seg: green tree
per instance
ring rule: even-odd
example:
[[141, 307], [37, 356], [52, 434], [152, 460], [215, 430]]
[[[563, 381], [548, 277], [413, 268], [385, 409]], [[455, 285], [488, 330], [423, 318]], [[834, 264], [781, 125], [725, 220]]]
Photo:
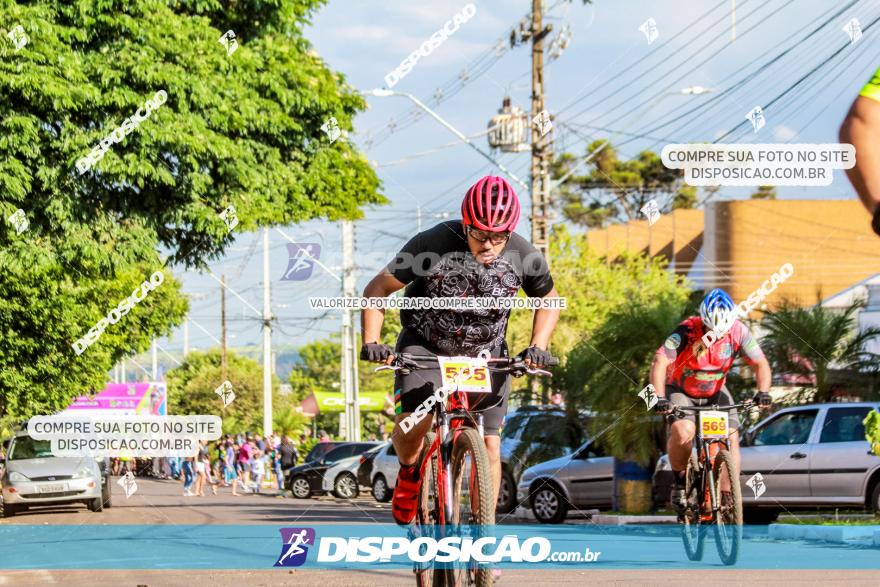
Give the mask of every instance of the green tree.
[[[221, 354], [219, 348], [204, 352], [193, 352], [188, 355], [183, 365], [167, 372], [169, 414], [180, 415], [218, 415], [223, 419], [223, 433], [233, 433], [263, 430], [263, 390], [262, 367], [257, 361], [232, 353], [227, 354], [227, 380], [231, 383], [235, 397], [231, 404], [224, 408], [222, 399], [214, 392], [224, 381], [221, 368]], [[278, 394], [279, 381], [273, 376], [272, 388], [273, 398], [273, 414], [283, 414], [291, 404], [290, 399]]]
[[860, 331], [857, 318], [859, 309], [865, 306], [863, 301], [855, 301], [841, 310], [827, 308], [818, 303], [811, 307], [801, 307], [790, 300], [783, 300], [777, 309], [766, 311], [760, 323], [767, 333], [762, 338], [762, 347], [773, 367], [774, 373], [794, 374], [812, 378], [815, 384], [802, 387], [798, 399], [819, 402], [830, 401], [837, 386], [843, 384], [852, 389], [876, 388], [876, 376], [880, 368], [880, 355], [866, 350], [866, 346], [880, 335], [880, 328], [870, 327]]
[[632, 159], [626, 161], [619, 159], [617, 150], [605, 140], [595, 140], [586, 147], [586, 154], [597, 152], [581, 175], [576, 171], [568, 175], [584, 158], [570, 153], [563, 153], [556, 158], [551, 167], [551, 176], [557, 181], [567, 176], [558, 187], [557, 205], [568, 220], [587, 227], [602, 227], [612, 220], [628, 220], [644, 218], [640, 211], [651, 199], [656, 200], [663, 213], [664, 201], [671, 202], [672, 209], [692, 207], [697, 203], [695, 188], [684, 185], [681, 170], [665, 168], [658, 154], [645, 150]]
[[[0, 45], [0, 309], [0, 412], [21, 416], [62, 407], [75, 395], [104, 385], [105, 375], [119, 358], [146, 349], [146, 341], [167, 334], [185, 311], [185, 301], [170, 280], [79, 357], [69, 345], [132, 290], [132, 285], [166, 264], [156, 258], [157, 248], [169, 252], [168, 262], [197, 267], [220, 255], [234, 237], [218, 214], [229, 205], [235, 206], [239, 231], [318, 218], [356, 218], [362, 205], [383, 202], [377, 177], [349, 140], [332, 141], [320, 127], [334, 118], [341, 130], [351, 130], [353, 117], [366, 106], [363, 98], [317, 56], [302, 31], [324, 0], [257, 0], [229, 4], [188, 0], [111, 0], [98, 3], [2, 3], [0, 16], [6, 27], [21, 24], [30, 41], [18, 52], [4, 37]], [[75, 164], [131, 117], [161, 90], [168, 98], [116, 144], [110, 142], [103, 157], [82, 175]], [[6, 218], [20, 208], [30, 224], [20, 235]], [[232, 27], [239, 47], [231, 56], [217, 39]]]
[[690, 305], [688, 292], [683, 288], [679, 291], [662, 292], [643, 302], [624, 305], [613, 311], [591, 337], [582, 341], [569, 353], [562, 379], [570, 408], [590, 407], [596, 414], [590, 424], [592, 435], [607, 430], [604, 435], [604, 444], [609, 453], [620, 460], [634, 461], [646, 466], [656, 455], [655, 448], [658, 435], [658, 423], [646, 409], [646, 404], [637, 395], [647, 383], [654, 352], [685, 315]]

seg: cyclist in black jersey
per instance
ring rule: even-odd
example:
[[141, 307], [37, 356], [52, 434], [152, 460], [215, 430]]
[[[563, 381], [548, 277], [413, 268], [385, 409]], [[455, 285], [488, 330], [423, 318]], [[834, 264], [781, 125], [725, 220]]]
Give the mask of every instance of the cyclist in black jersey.
[[[515, 297], [520, 289], [533, 298], [558, 297], [545, 259], [531, 244], [514, 232], [520, 213], [520, 206], [513, 188], [501, 177], [485, 176], [469, 189], [462, 204], [462, 220], [444, 222], [414, 236], [383, 271], [373, 278], [364, 290], [363, 297], [385, 297], [405, 287], [405, 296], [424, 298], [494, 298]], [[365, 309], [362, 314], [362, 359], [388, 363], [394, 353], [426, 354], [475, 357], [483, 351], [494, 357], [510, 356], [504, 341], [510, 310], [501, 308], [456, 310], [431, 307], [401, 311], [402, 330], [394, 350], [380, 342], [384, 311], [376, 309]], [[419, 473], [415, 466], [425, 434], [430, 430], [431, 418], [425, 418], [411, 427], [402, 427], [401, 422], [427, 400], [441, 384], [440, 370], [434, 369], [395, 375], [396, 424], [392, 438], [401, 466], [393, 494], [392, 513], [397, 523], [408, 524], [415, 516]], [[510, 384], [509, 375], [491, 373], [491, 393], [471, 394], [470, 404], [474, 409], [489, 408], [483, 412], [485, 437], [496, 497], [500, 485], [501, 475], [499, 430], [506, 412]], [[520, 354], [528, 365], [544, 367], [551, 357], [547, 349], [560, 310], [542, 308], [535, 312], [530, 346]]]

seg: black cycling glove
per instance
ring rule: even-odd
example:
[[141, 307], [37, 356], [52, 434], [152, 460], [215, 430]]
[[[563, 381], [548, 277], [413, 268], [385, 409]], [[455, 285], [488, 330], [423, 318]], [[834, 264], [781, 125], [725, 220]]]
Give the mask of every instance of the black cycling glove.
[[772, 405], [772, 399], [771, 395], [767, 392], [759, 392], [755, 394], [753, 399], [758, 406], [763, 407], [768, 407]]
[[360, 359], [372, 362], [383, 363], [387, 360], [387, 358], [393, 355], [393, 350], [390, 346], [378, 343], [366, 343], [362, 345], [360, 353]]
[[541, 368], [549, 365], [553, 357], [549, 351], [541, 349], [538, 347], [533, 345], [521, 352], [519, 356], [525, 361], [531, 361], [533, 367]]
[[653, 407], [654, 412], [660, 414], [665, 414], [670, 412], [671, 408], [671, 403], [669, 399], [665, 397], [658, 397], [657, 403]]

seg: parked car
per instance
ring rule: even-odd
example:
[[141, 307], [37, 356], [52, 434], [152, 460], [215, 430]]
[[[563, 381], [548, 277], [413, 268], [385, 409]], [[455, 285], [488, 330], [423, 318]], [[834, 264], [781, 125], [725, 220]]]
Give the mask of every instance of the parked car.
[[[379, 443], [373, 442], [356, 442], [352, 443], [338, 443], [318, 459], [312, 459], [313, 450], [309, 453], [309, 457], [304, 464], [289, 469], [286, 473], [286, 487], [292, 491], [294, 497], [302, 499], [310, 498], [314, 494], [322, 494], [336, 490], [335, 483], [340, 474], [350, 475], [354, 480], [355, 491], [357, 487], [356, 473], [360, 455], [369, 450], [376, 447]], [[351, 462], [345, 463], [350, 469], [333, 467], [345, 458]]]
[[322, 477], [322, 491], [326, 493], [329, 492], [341, 499], [353, 499], [358, 497], [360, 491], [357, 476], [357, 470], [359, 466], [362, 455], [356, 455], [338, 461], [328, 468]]
[[[745, 521], [749, 523], [768, 523], [774, 521], [783, 508], [866, 507], [880, 514], [880, 458], [871, 452], [862, 422], [870, 410], [880, 410], [879, 402], [810, 404], [782, 409], [766, 418], [747, 431], [741, 442], [741, 480]], [[667, 502], [673, 478], [665, 454], [658, 462], [654, 475], [655, 501]], [[759, 496], [745, 483], [759, 472], [765, 491]]]
[[[91, 457], [53, 457], [49, 440], [35, 440], [24, 431], [19, 431], [12, 438], [7, 451], [4, 474], [0, 482], [2, 489], [3, 517], [10, 517], [33, 506], [84, 503], [93, 513], [103, 511], [105, 499], [101, 492], [104, 485], [100, 463]], [[109, 501], [109, 483], [107, 497]]]
[[[501, 445], [502, 477], [496, 509], [499, 513], [507, 513], [515, 509], [518, 503], [516, 496], [517, 483], [523, 468], [523, 463], [534, 459], [535, 455], [548, 448], [543, 442], [547, 437], [550, 430], [558, 429], [565, 421], [565, 411], [557, 406], [523, 406], [507, 416], [501, 430]], [[565, 445], [552, 448], [558, 452], [553, 456], [562, 456], [570, 454], [580, 446], [585, 439], [584, 431], [592, 414], [585, 411], [581, 423], [577, 430], [571, 430]], [[531, 439], [531, 446], [519, 456], [516, 451], [525, 439]]]
[[329, 441], [325, 442], [320, 442], [314, 445], [304, 459], [303, 464], [319, 460], [332, 450], [339, 447], [350, 443], [343, 441]]
[[378, 449], [373, 457], [367, 485], [371, 487], [374, 498], [380, 502], [388, 502], [392, 497], [399, 468], [399, 462], [393, 444], [389, 442]]
[[572, 454], [544, 462], [529, 468], [524, 471], [517, 487], [517, 499], [519, 503], [529, 503], [537, 520], [543, 523], [560, 523], [565, 520], [570, 509], [611, 507], [613, 496], [614, 458], [607, 455], [601, 442], [602, 434], [593, 439], [588, 440]]

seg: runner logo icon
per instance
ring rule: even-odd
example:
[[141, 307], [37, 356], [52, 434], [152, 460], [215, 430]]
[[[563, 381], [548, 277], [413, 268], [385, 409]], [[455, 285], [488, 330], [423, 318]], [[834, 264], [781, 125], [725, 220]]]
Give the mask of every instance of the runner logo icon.
[[315, 546], [315, 530], [312, 528], [281, 528], [280, 530], [283, 542], [279, 558], [274, 565], [276, 567], [295, 567], [302, 566], [306, 561], [308, 553], [308, 546]]

